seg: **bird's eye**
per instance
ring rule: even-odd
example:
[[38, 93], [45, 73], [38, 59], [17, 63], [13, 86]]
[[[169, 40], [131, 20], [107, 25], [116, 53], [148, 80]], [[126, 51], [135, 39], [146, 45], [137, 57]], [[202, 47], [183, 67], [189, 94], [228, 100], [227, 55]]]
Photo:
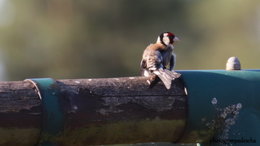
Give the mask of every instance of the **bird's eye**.
[[170, 40], [172, 40], [176, 37], [173, 35], [169, 36], [168, 36]]

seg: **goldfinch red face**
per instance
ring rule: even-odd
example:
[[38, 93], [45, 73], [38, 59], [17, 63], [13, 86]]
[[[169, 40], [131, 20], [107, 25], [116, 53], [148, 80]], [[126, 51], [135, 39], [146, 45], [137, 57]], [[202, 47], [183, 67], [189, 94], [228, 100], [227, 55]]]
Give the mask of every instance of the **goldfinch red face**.
[[176, 37], [173, 33], [169, 32], [166, 32], [162, 33], [159, 37], [158, 35], [157, 43], [161, 43], [167, 46], [171, 44], [172, 46], [174, 42], [179, 41], [178, 37]]

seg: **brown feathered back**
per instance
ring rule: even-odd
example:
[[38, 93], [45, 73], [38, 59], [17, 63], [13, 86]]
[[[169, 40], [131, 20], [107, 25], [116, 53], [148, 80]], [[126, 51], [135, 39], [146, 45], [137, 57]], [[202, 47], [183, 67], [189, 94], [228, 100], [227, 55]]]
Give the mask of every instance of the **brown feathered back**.
[[147, 47], [144, 51], [142, 58], [141, 65], [142, 68], [145, 68], [150, 70], [154, 70], [160, 68], [160, 65], [162, 65], [163, 58], [161, 57], [163, 57], [161, 53], [161, 51], [164, 51], [167, 47], [162, 44], [156, 43], [155, 44], [151, 44], [148, 46]]

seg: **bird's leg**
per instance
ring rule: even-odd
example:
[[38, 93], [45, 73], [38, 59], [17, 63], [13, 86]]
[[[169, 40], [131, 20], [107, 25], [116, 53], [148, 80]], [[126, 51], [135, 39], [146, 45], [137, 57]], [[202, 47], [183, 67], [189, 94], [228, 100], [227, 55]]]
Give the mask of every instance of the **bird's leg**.
[[147, 81], [149, 85], [149, 88], [153, 88], [160, 80], [160, 78], [156, 75], [151, 75]]

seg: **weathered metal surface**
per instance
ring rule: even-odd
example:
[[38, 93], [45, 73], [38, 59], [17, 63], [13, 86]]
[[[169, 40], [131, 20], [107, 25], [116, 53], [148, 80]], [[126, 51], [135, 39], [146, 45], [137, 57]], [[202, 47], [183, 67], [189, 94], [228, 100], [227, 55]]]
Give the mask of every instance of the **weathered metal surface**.
[[[224, 139], [249, 138], [259, 144], [260, 127], [259, 100], [260, 70], [245, 70], [237, 71], [210, 70], [206, 71], [179, 71], [182, 75], [183, 80], [187, 89], [189, 98], [185, 94], [184, 85], [180, 79], [175, 80], [171, 90], [167, 90], [161, 82], [152, 88], [149, 87], [146, 81], [149, 78], [141, 77], [98, 79], [57, 80], [57, 84], [60, 88], [63, 107], [63, 111], [66, 115], [65, 120], [64, 131], [60, 136], [51, 138], [52, 141], [62, 145], [111, 144], [157, 142], [180, 142], [185, 143], [206, 142], [210, 142], [214, 135]], [[31, 145], [39, 140], [39, 135], [41, 127], [41, 113], [40, 100], [31, 83], [23, 82], [0, 82], [0, 145]], [[222, 132], [221, 135], [216, 135], [216, 132]]]
[[59, 83], [62, 88], [68, 91], [72, 91], [69, 97], [65, 97], [70, 105], [64, 106], [71, 108], [66, 110], [68, 115], [65, 125], [65, 129], [64, 136], [55, 140], [64, 145], [77, 144], [75, 145], [92, 144], [118, 144], [129, 143], [148, 142], [152, 141], [156, 142], [165, 141], [176, 142], [181, 137], [186, 125], [187, 107], [187, 100], [184, 91], [184, 87], [180, 79], [176, 80], [172, 87], [172, 90], [167, 90], [162, 83], [160, 83], [151, 89], [146, 82], [147, 78], [137, 77], [132, 77], [128, 78], [115, 78], [107, 80], [101, 79], [97, 79], [59, 80]]
[[[125, 78], [92, 79], [58, 80], [57, 84], [60, 89], [65, 119], [64, 131], [57, 137], [46, 137], [51, 141], [60, 145], [79, 145], [129, 143], [157, 141], [166, 141], [174, 142], [178, 141], [181, 136], [186, 125], [187, 107], [187, 101], [182, 82], [178, 79], [174, 81], [171, 90], [167, 90], [161, 82], [152, 88], [146, 82], [148, 78], [142, 77], [127, 77]], [[5, 120], [0, 120], [0, 134], [4, 133], [7, 135], [0, 135], [4, 140], [0, 139], [0, 144], [7, 145], [31, 145], [39, 140], [41, 125], [41, 114], [40, 100], [34, 86], [26, 81], [16, 82], [8, 82], [0, 83], [0, 118]], [[5, 101], [6, 105], [1, 104], [1, 100]], [[17, 117], [21, 117], [18, 122]], [[24, 140], [20, 140], [22, 137]]]
[[18, 112], [22, 110], [29, 110], [34, 107], [40, 106], [40, 102], [39, 98], [37, 94], [34, 90], [34, 86], [31, 83], [23, 81], [14, 81], [10, 82], [0, 82], [0, 113], [11, 112]]
[[41, 113], [40, 102], [39, 98], [33, 88], [33, 86], [29, 83], [21, 81], [15, 82], [0, 82], [0, 145], [23, 145], [25, 146], [30, 145], [34, 145], [39, 139], [40, 132], [41, 128]]
[[[188, 90], [188, 103], [189, 107], [188, 130], [182, 140], [186, 142], [189, 137], [196, 137], [196, 142], [202, 142], [206, 139], [214, 138], [218, 141], [222, 142], [224, 141], [229, 142], [229, 140], [236, 139], [241, 142], [244, 139], [253, 139], [258, 143], [238, 143], [241, 145], [259, 145], [260, 139], [260, 125], [259, 127], [260, 119], [260, 97], [259, 99], [260, 91], [259, 89], [260, 85], [260, 70], [246, 70], [236, 71], [214, 70], [198, 70], [196, 71], [180, 71], [184, 82]], [[227, 143], [231, 145], [235, 143]], [[214, 143], [217, 144], [224, 144], [222, 143]], [[211, 134], [211, 136], [206, 136]]]

